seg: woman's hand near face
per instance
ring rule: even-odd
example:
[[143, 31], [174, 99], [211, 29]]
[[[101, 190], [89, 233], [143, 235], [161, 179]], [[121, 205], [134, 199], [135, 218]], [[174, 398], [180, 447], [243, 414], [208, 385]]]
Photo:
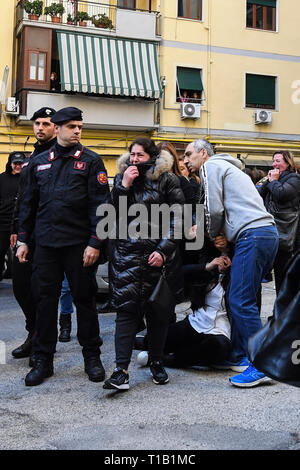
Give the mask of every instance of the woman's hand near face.
[[269, 182], [279, 180], [280, 174], [280, 173], [279, 169], [274, 169], [269, 171], [268, 176]]
[[129, 188], [132, 184], [135, 179], [139, 176], [139, 172], [136, 165], [135, 167], [133, 164], [133, 166], [129, 166], [125, 171], [123, 175], [122, 184], [125, 188]]

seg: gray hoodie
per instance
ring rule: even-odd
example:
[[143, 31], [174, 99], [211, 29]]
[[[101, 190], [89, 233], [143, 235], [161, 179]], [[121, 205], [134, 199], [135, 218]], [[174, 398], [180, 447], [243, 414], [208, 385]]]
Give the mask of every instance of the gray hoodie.
[[235, 242], [242, 231], [251, 228], [275, 225], [273, 216], [267, 212], [262, 199], [252, 181], [247, 174], [241, 171], [241, 162], [235, 158], [227, 154], [218, 154], [209, 158], [202, 166], [200, 171], [200, 175], [205, 194], [206, 229], [212, 239], [221, 233], [225, 235], [228, 241]]

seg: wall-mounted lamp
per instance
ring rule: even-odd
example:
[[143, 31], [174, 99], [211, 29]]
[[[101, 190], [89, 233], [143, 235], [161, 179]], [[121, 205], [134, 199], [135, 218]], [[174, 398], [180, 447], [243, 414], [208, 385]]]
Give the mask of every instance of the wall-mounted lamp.
[[166, 87], [167, 81], [166, 82], [166, 77], [164, 76], [162, 77], [161, 78], [161, 83], [162, 87]]

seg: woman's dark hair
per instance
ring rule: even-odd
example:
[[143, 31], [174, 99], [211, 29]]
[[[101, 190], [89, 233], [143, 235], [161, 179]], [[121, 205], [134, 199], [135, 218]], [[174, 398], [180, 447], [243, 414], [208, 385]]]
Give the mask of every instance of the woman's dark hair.
[[129, 148], [129, 151], [130, 153], [134, 145], [139, 145], [143, 147], [145, 153], [149, 154], [151, 158], [159, 155], [159, 151], [154, 142], [150, 139], [141, 137], [134, 140], [131, 144]]
[[291, 170], [296, 172], [300, 170], [299, 169], [297, 165], [291, 152], [286, 150], [278, 150], [273, 153], [272, 159], [274, 159], [274, 156], [277, 154], [282, 155], [284, 160], [289, 166]]
[[260, 169], [259, 171], [256, 167], [252, 168], [249, 168], [247, 166], [244, 170], [245, 173], [250, 177], [254, 184], [256, 184], [259, 180], [263, 178], [264, 175], [262, 173]]
[[178, 176], [182, 176], [181, 172], [179, 168], [178, 157], [176, 149], [172, 143], [168, 142], [161, 142], [157, 144], [157, 147], [159, 150], [160, 153], [163, 149], [164, 150], [168, 152], [172, 155], [173, 159], [172, 171]]

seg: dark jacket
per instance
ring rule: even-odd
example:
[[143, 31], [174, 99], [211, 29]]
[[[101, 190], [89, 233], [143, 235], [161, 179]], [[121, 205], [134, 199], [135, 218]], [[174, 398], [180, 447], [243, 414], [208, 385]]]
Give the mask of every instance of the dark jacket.
[[32, 159], [36, 156], [48, 150], [55, 145], [57, 139], [55, 138], [40, 145], [37, 141], [34, 145], [34, 151], [25, 159], [23, 163], [19, 181], [19, 186], [13, 213], [11, 228], [11, 234], [18, 234], [18, 223], [19, 217], [20, 203], [23, 197], [27, 175], [27, 173], [29, 162]]
[[251, 361], [257, 369], [263, 372], [268, 376], [278, 381], [295, 386], [300, 387], [300, 366], [299, 361], [300, 351], [299, 347], [300, 329], [300, 320], [299, 316], [300, 308], [300, 251], [298, 251], [292, 259], [285, 269], [284, 278], [280, 290], [274, 305], [273, 315], [263, 328], [250, 338], [248, 343], [249, 357]]
[[279, 212], [283, 211], [294, 211], [298, 210], [300, 201], [300, 175], [297, 173], [289, 170], [285, 170], [287, 171], [282, 172], [278, 180], [270, 182], [267, 180], [261, 187], [257, 187], [259, 192], [264, 201], [264, 204], [269, 212], [273, 201], [276, 207]]
[[42, 246], [57, 248], [81, 244], [86, 244], [97, 249], [101, 248], [101, 242], [96, 234], [96, 227], [100, 218], [96, 214], [98, 206], [103, 203], [110, 202], [110, 195], [106, 172], [102, 159], [95, 153], [84, 147], [80, 143], [75, 146], [67, 148], [61, 147], [56, 143], [52, 149], [34, 157], [28, 165], [28, 175], [24, 192], [24, 196], [21, 202], [19, 224], [18, 240], [22, 242], [28, 242], [35, 226], [36, 241]]
[[[152, 267], [148, 265], [148, 256], [155, 251], [166, 255], [166, 271], [169, 284], [175, 296], [177, 302], [182, 300], [183, 288], [183, 281], [180, 274], [181, 262], [179, 252], [179, 241], [172, 238], [173, 221], [171, 217], [171, 222], [169, 227], [170, 233], [170, 238], [146, 239], [136, 238], [117, 239], [111, 242], [110, 283], [110, 288], [112, 305], [118, 310], [122, 309], [134, 312], [143, 307], [144, 303], [150, 296], [161, 274], [161, 268]], [[122, 183], [123, 174], [129, 164], [129, 154], [123, 155], [118, 161], [118, 167], [119, 173], [116, 175], [112, 192], [112, 200], [117, 212], [117, 220], [119, 213], [119, 196], [125, 196], [128, 210], [135, 203], [143, 204], [147, 208], [149, 215], [152, 204], [161, 204], [165, 203], [169, 205], [185, 203], [178, 176], [170, 172], [173, 162], [171, 155], [163, 150], [151, 168], [144, 177], [137, 178], [130, 188], [123, 188]], [[118, 221], [118, 229], [126, 222], [126, 228], [131, 221], [129, 216], [127, 222]], [[144, 223], [150, 230], [150, 217]]]
[[[193, 216], [192, 225], [196, 224], [196, 206], [199, 201], [199, 186], [195, 181], [195, 184], [183, 176], [179, 176], [180, 184], [182, 190], [184, 195], [185, 203], [192, 207], [192, 212]], [[186, 243], [191, 244], [191, 240], [187, 239], [183, 233], [182, 241], [180, 245], [182, 261], [183, 264], [189, 264], [194, 263], [195, 259], [199, 252], [199, 250], [186, 250]]]
[[[293, 171], [287, 170], [282, 172], [278, 181], [269, 182], [268, 180], [261, 186], [257, 188], [264, 201], [266, 208], [270, 213], [278, 212], [289, 213], [287, 212], [295, 213], [300, 211], [300, 175]], [[294, 250], [300, 249], [300, 217], [299, 219], [294, 246]], [[280, 214], [276, 217], [280, 218]], [[283, 230], [282, 226], [279, 230]]]
[[0, 231], [5, 231], [10, 232], [11, 221], [12, 219], [14, 207], [17, 195], [20, 178], [20, 174], [12, 175], [11, 160], [10, 156], [6, 165], [6, 170], [0, 176]]
[[[190, 300], [192, 310], [195, 310], [204, 306], [207, 292], [211, 290], [217, 285], [219, 278], [219, 272], [217, 268], [210, 271], [205, 271], [206, 264], [212, 261], [213, 259], [221, 256], [221, 252], [215, 247], [213, 242], [206, 236], [204, 238], [204, 244], [201, 250], [197, 251], [194, 258], [194, 264], [184, 265], [184, 276], [185, 298]], [[226, 291], [228, 287], [230, 274], [230, 268], [227, 268], [222, 283], [224, 290]], [[232, 260], [233, 253], [231, 245], [228, 255]], [[228, 305], [226, 310], [229, 312]]]

